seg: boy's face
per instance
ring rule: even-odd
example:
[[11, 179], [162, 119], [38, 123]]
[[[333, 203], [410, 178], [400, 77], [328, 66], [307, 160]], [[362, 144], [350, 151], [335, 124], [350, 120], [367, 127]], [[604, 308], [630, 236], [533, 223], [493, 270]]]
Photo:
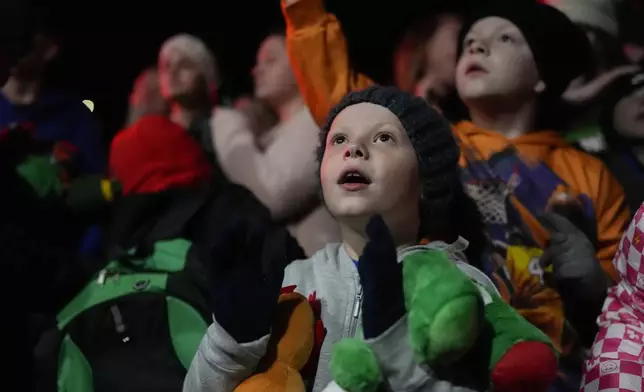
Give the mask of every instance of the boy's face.
[[403, 214], [411, 208], [417, 208], [420, 196], [419, 169], [415, 151], [399, 119], [389, 109], [370, 103], [360, 103], [344, 109], [335, 119], [326, 140], [325, 150], [321, 165], [321, 182], [325, 203], [331, 214], [339, 220], [361, 218], [367, 219], [377, 213], [385, 217]]
[[487, 17], [476, 22], [466, 35], [463, 45], [463, 52], [457, 66], [456, 75], [456, 83], [459, 94], [463, 101], [470, 107], [478, 102], [486, 104], [493, 102], [520, 102], [527, 99], [531, 99], [546, 87], [540, 80], [532, 52], [520, 30], [510, 21], [497, 17]]

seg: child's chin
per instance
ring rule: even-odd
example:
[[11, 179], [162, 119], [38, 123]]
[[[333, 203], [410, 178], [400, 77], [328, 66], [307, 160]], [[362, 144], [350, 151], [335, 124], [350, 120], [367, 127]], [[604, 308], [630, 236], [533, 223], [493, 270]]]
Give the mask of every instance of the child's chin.
[[336, 219], [343, 220], [348, 220], [367, 219], [378, 213], [376, 208], [368, 203], [346, 203], [349, 205], [344, 205], [338, 206], [335, 211], [330, 211]]

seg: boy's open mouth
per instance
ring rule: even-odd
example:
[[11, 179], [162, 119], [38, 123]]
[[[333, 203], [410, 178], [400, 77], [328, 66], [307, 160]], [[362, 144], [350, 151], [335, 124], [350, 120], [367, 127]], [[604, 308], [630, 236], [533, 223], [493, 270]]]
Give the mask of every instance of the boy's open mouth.
[[351, 191], [357, 191], [366, 188], [370, 183], [371, 185], [371, 180], [367, 176], [361, 172], [357, 170], [352, 169], [344, 172], [340, 177], [338, 181], [339, 185], [346, 190]]
[[467, 66], [465, 73], [466, 75], [475, 74], [477, 75], [482, 74], [487, 74], [488, 72], [483, 66], [476, 62], [473, 62]]

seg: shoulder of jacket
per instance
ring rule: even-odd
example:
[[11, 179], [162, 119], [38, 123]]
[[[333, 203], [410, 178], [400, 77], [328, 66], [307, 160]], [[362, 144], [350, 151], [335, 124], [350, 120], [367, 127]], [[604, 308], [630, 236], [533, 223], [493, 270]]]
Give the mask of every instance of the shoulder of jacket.
[[405, 255], [412, 253], [430, 250], [437, 250], [446, 252], [448, 256], [461, 271], [477, 284], [494, 293], [500, 296], [500, 293], [490, 278], [484, 272], [469, 264], [464, 253], [470, 243], [460, 236], [454, 243], [448, 244], [442, 241], [432, 242], [427, 244], [408, 247], [399, 251], [399, 262], [401, 262]]
[[554, 149], [553, 155], [566, 157], [567, 160], [572, 160], [579, 161], [582, 167], [601, 168], [606, 168], [605, 164], [600, 158], [589, 153], [578, 149], [572, 146]]

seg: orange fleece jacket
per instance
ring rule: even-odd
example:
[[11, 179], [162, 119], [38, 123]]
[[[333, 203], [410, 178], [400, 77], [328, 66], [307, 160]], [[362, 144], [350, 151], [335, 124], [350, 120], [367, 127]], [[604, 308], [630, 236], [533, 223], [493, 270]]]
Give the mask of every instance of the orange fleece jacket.
[[373, 80], [362, 74], [353, 72], [350, 67], [346, 41], [339, 22], [336, 17], [325, 10], [323, 0], [301, 0], [289, 6], [282, 2], [282, 9], [287, 27], [286, 42], [288, 55], [302, 96], [318, 125], [323, 125], [331, 108], [340, 101], [343, 96], [352, 91], [363, 89], [374, 84]]
[[[509, 140], [497, 132], [479, 128], [470, 122], [462, 122], [452, 127], [463, 148], [473, 149], [480, 158], [487, 159], [494, 153], [513, 145], [525, 160], [544, 163], [569, 186], [574, 193], [583, 193], [592, 200], [596, 215], [597, 222], [598, 242], [597, 257], [603, 268], [614, 281], [618, 281], [618, 276], [613, 265], [612, 260], [626, 225], [629, 220], [629, 213], [625, 203], [622, 188], [602, 162], [590, 155], [576, 149], [566, 142], [556, 131], [544, 131], [531, 133]], [[525, 221], [541, 246], [545, 247], [548, 236], [543, 227], [526, 211], [521, 211]], [[467, 166], [467, 159], [462, 154], [460, 162], [461, 166]]]

